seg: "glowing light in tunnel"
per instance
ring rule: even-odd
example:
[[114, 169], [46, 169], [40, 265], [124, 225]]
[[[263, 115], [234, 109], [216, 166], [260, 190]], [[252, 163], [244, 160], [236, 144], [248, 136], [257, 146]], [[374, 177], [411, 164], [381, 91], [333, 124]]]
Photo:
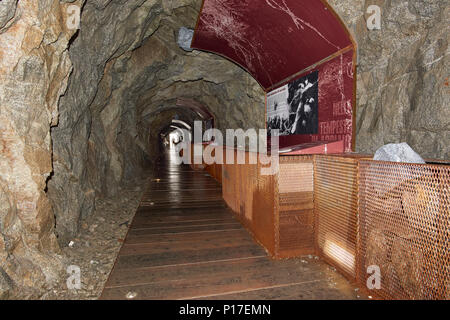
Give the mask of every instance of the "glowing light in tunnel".
[[174, 148], [176, 144], [180, 142], [181, 135], [179, 131], [177, 131], [180, 129], [176, 127], [172, 127], [178, 130], [174, 131], [169, 134], [170, 148]]
[[190, 125], [185, 122], [181, 120], [174, 119], [173, 121], [172, 119], [172, 123], [176, 124], [180, 124], [187, 128], [189, 130], [193, 129], [192, 128]]

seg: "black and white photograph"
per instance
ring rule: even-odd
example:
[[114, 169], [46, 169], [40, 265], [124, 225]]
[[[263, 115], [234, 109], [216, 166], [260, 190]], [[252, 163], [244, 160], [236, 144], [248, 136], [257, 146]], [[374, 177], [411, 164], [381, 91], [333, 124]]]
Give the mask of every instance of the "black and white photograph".
[[268, 134], [271, 135], [274, 129], [279, 129], [279, 136], [302, 134], [318, 134], [318, 70], [308, 75], [293, 81], [286, 85], [267, 94], [267, 120]]

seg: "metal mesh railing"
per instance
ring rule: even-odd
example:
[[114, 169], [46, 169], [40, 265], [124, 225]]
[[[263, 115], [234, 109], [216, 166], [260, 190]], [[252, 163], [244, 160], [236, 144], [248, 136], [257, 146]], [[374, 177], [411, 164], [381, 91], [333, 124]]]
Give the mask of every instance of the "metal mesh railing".
[[313, 156], [282, 156], [280, 159], [280, 164], [278, 176], [278, 208], [276, 214], [276, 218], [278, 222], [276, 239], [277, 257], [284, 258], [295, 257], [304, 254], [310, 254], [314, 253], [314, 183], [313, 171], [314, 165]]
[[315, 252], [350, 279], [355, 280], [362, 288], [366, 288], [369, 267], [377, 266], [381, 274], [381, 288], [370, 292], [375, 296], [387, 299], [450, 299], [450, 218], [449, 211], [450, 167], [445, 165], [420, 165], [372, 161], [367, 156], [345, 155], [281, 156], [279, 173], [272, 176], [261, 176], [261, 164], [249, 164], [249, 152], [234, 150], [235, 157], [241, 153], [245, 154], [246, 164], [228, 164], [207, 166], [207, 170], [217, 179], [221, 176], [223, 197], [240, 221], [275, 258], [287, 258]]
[[[217, 181], [222, 184], [222, 164], [214, 163], [212, 164], [205, 164], [205, 168], [208, 173]], [[219, 152], [223, 152], [223, 147], [219, 146], [216, 146], [211, 153], [211, 156], [215, 157], [216, 153], [216, 151]]]
[[249, 153], [244, 151], [234, 150], [235, 159], [240, 155], [244, 155], [245, 159], [245, 164], [223, 164], [222, 185], [223, 198], [231, 209], [235, 212], [236, 216], [247, 229], [253, 234], [254, 238], [266, 248], [271, 254], [275, 253], [274, 217], [275, 207], [275, 192], [274, 188], [275, 184], [275, 176], [264, 176], [260, 174], [261, 164], [249, 164]]
[[318, 252], [325, 260], [337, 268], [349, 278], [355, 280], [356, 276], [356, 268], [355, 263], [356, 259], [358, 196], [358, 164], [361, 156], [331, 156], [319, 155], [315, 157], [315, 206], [316, 244]]
[[280, 173], [271, 176], [261, 174], [261, 164], [249, 164], [250, 152], [234, 150], [236, 157], [244, 153], [245, 159], [245, 164], [223, 164], [223, 170], [222, 187], [224, 199], [239, 219], [251, 232], [257, 241], [263, 245], [275, 258], [293, 257], [302, 254], [313, 253], [314, 249], [313, 236], [314, 232], [313, 205], [313, 160], [312, 156], [296, 157], [280, 157]]
[[378, 266], [381, 272], [381, 289], [376, 292], [381, 298], [398, 299], [450, 299], [450, 226], [449, 203], [450, 166], [420, 165], [370, 161], [360, 161], [359, 190], [359, 276], [360, 284], [365, 286], [368, 266]]

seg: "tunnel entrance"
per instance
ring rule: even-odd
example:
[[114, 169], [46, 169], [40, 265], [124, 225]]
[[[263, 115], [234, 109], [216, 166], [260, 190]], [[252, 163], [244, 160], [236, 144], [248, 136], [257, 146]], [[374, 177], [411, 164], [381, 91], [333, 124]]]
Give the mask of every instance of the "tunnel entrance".
[[[178, 98], [173, 106], [162, 109], [157, 109], [154, 113], [146, 115], [150, 122], [151, 133], [148, 139], [150, 145], [154, 144], [159, 146], [160, 157], [164, 155], [169, 149], [175, 149], [176, 146], [184, 142], [188, 144], [192, 143], [193, 139], [195, 123], [199, 126], [202, 131], [206, 131], [210, 129], [214, 129], [215, 122], [215, 118], [211, 111], [207, 107], [192, 99], [182, 98]], [[161, 120], [154, 120], [154, 117], [161, 118]], [[207, 137], [204, 138], [209, 141]]]

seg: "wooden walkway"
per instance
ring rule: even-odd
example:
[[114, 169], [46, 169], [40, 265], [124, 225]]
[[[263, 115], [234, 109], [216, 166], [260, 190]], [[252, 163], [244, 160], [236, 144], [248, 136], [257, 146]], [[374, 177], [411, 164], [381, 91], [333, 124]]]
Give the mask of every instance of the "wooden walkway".
[[323, 263], [310, 257], [281, 261], [270, 260], [263, 248], [256, 244], [248, 233], [233, 216], [222, 199], [221, 186], [205, 172], [192, 170], [187, 166], [179, 166], [170, 164], [170, 155], [159, 163], [146, 191], [100, 299], [126, 299], [128, 293], [132, 293], [137, 299], [353, 299], [357, 296], [353, 288], [340, 276]]

